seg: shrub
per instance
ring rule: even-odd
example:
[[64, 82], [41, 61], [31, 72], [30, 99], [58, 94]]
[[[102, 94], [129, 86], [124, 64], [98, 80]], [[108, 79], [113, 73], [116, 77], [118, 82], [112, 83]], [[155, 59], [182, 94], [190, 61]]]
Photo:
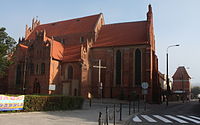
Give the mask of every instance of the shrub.
[[[84, 101], [83, 97], [74, 97], [58, 95], [25, 95], [24, 104], [24, 110], [22, 110], [26, 112], [33, 111], [47, 111], [62, 110], [66, 110], [81, 109]], [[18, 111], [12, 111], [15, 112], [20, 112]]]

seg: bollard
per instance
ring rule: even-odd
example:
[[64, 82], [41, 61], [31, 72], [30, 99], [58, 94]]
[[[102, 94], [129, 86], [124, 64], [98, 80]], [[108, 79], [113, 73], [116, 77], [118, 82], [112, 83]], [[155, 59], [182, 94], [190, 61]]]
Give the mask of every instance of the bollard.
[[129, 101], [129, 114], [130, 116], [131, 106], [131, 101]]
[[146, 111], [146, 95], [144, 95], [144, 111]]
[[89, 105], [91, 109], [92, 97], [92, 96], [90, 92], [88, 92]]
[[90, 107], [91, 109], [92, 100], [90, 97], [89, 102]]
[[140, 101], [140, 96], [138, 94], [138, 111], [139, 113], [139, 109]]
[[106, 105], [106, 125], [109, 125], [109, 116], [108, 107]]
[[133, 113], [135, 113], [135, 101], [133, 101]]
[[102, 114], [103, 113], [99, 112], [98, 125], [102, 125]]
[[120, 103], [120, 121], [122, 121], [122, 103]]
[[114, 103], [114, 107], [113, 116], [113, 125], [115, 125], [115, 105]]

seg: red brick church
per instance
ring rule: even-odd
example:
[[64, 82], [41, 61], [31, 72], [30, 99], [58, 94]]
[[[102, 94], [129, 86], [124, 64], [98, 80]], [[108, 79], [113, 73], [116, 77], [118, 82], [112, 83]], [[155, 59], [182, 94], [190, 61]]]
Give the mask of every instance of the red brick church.
[[[134, 22], [127, 22], [112, 24], [105, 24], [103, 15], [102, 13], [95, 15], [52, 23], [44, 24], [40, 24], [40, 21], [33, 19], [31, 28], [26, 25], [25, 38], [19, 39], [16, 52], [14, 55], [14, 64], [9, 68], [8, 85], [9, 93], [42, 94], [60, 94], [74, 96], [82, 96], [87, 97], [88, 91], [95, 97], [99, 97], [100, 92], [104, 98], [119, 97], [122, 92], [124, 96], [129, 96], [133, 90], [138, 94], [142, 95], [141, 88], [141, 82], [149, 82], [148, 95], [147, 97], [149, 102], [159, 101], [160, 87], [158, 80], [158, 60], [155, 54], [155, 43], [153, 27], [153, 17], [151, 5], [149, 5], [147, 16], [147, 20]], [[100, 78], [98, 66], [101, 62], [101, 67]]]

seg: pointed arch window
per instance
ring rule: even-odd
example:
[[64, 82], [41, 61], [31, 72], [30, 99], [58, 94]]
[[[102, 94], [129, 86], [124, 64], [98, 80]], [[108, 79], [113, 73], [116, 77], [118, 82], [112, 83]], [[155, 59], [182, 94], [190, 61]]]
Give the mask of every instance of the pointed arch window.
[[41, 63], [41, 74], [45, 74], [45, 63]]
[[30, 63], [30, 74], [34, 74], [34, 64], [32, 63]]
[[67, 76], [68, 80], [72, 80], [73, 78], [73, 68], [70, 64], [70, 66], [68, 66], [68, 75]]
[[116, 63], [115, 67], [116, 73], [116, 80], [115, 78], [116, 82], [116, 85], [120, 85], [121, 83], [121, 62], [122, 64], [121, 59], [121, 54], [120, 50], [117, 50], [116, 55]]
[[141, 51], [138, 49], [136, 49], [135, 54], [135, 84], [138, 86], [142, 85], [141, 84]]
[[39, 67], [37, 63], [36, 66], [36, 74], [39, 74]]

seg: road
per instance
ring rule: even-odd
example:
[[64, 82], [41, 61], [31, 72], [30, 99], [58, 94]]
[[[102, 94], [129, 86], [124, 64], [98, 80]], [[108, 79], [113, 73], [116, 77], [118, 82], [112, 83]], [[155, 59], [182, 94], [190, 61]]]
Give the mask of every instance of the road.
[[184, 124], [193, 125], [200, 124], [200, 103], [196, 100], [197, 101], [185, 102], [186, 103], [178, 102], [170, 102], [168, 107], [165, 105], [164, 104], [160, 105], [151, 105], [149, 111], [140, 113], [136, 115], [133, 115], [126, 123], [126, 125], [166, 125], [172, 124], [175, 125], [180, 125]]
[[[163, 125], [167, 124], [167, 125], [171, 124], [176, 125], [185, 124], [189, 125], [200, 124], [200, 105], [197, 101], [187, 102], [186, 103], [176, 102], [174, 103], [170, 102], [168, 107], [164, 104], [159, 105], [151, 104], [147, 104], [147, 110], [148, 111], [144, 112], [144, 105], [142, 101], [140, 103], [140, 108], [139, 113], [136, 105], [135, 115], [133, 109], [131, 109], [131, 115], [129, 115], [129, 107], [127, 101], [113, 100], [109, 99], [107, 100], [103, 100], [103, 103], [101, 103], [101, 100], [93, 100], [92, 107], [89, 107], [89, 102], [84, 103], [83, 109], [79, 110], [65, 111], [59, 111], [41, 112], [37, 112], [5, 113], [0, 113], [0, 125], [98, 125], [98, 120], [99, 112], [102, 112], [103, 119], [105, 122], [105, 107], [107, 106], [109, 109], [109, 125], [113, 125], [114, 114], [113, 113], [113, 104], [116, 104], [116, 125], [121, 125], [125, 123], [128, 125]], [[119, 103], [123, 103], [122, 121], [119, 120]], [[137, 106], [137, 101], [136, 104]]]

